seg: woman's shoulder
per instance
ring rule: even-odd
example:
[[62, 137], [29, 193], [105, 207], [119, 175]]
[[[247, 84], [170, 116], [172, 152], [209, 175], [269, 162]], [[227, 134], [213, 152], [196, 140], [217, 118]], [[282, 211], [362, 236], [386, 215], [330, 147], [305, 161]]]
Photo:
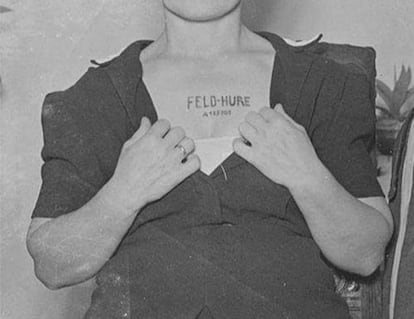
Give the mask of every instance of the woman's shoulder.
[[[45, 142], [48, 147], [58, 141], [62, 148], [68, 148], [68, 145], [87, 145], [87, 152], [99, 158], [102, 171], [110, 172], [113, 167], [122, 144], [135, 132], [136, 128], [131, 120], [130, 111], [134, 112], [134, 96], [137, 80], [131, 74], [130, 68], [132, 61], [132, 57], [137, 51], [139, 43], [134, 43], [112, 60], [102, 65], [91, 67], [70, 87], [64, 90], [47, 94], [42, 105], [42, 125]], [[128, 82], [129, 78], [133, 80]]]
[[[42, 112], [44, 119], [49, 120], [57, 119], [56, 115], [61, 114], [65, 114], [74, 118], [79, 126], [89, 126], [90, 128], [97, 125], [108, 127], [114, 126], [115, 131], [119, 131], [124, 126], [130, 115], [129, 113], [134, 109], [135, 89], [138, 83], [140, 69], [138, 63], [138, 56], [141, 49], [148, 41], [140, 40], [131, 44], [119, 54], [104, 62], [91, 61], [94, 66], [89, 67], [85, 73], [71, 86], [65, 90], [53, 92], [46, 95], [43, 103]], [[110, 119], [107, 124], [102, 122], [106, 119]], [[46, 116], [53, 113], [54, 117]]]
[[125, 89], [125, 83], [129, 87], [135, 85], [142, 71], [141, 71], [138, 58], [139, 54], [143, 47], [151, 42], [147, 40], [139, 40], [132, 43], [118, 53], [104, 59], [94, 59], [90, 60], [92, 65], [87, 70], [72, 86], [65, 90], [58, 92], [51, 92], [57, 98], [85, 98], [91, 98], [101, 92], [115, 91], [122, 96], [123, 92], [118, 92]]
[[294, 41], [269, 32], [260, 32], [258, 33], [268, 39], [273, 45], [277, 51], [281, 60], [283, 66], [287, 69], [299, 69], [295, 74], [300, 74], [300, 68], [305, 69], [309, 68], [318, 69], [320, 74], [342, 74], [343, 76], [352, 75], [361, 75], [366, 77], [368, 81], [373, 81], [375, 77], [375, 62], [376, 54], [374, 49], [370, 47], [365, 47], [348, 44], [331, 43], [322, 41], [322, 34], [317, 35], [311, 39], [302, 41]]
[[278, 52], [280, 60], [280, 70], [283, 74], [282, 88], [278, 90], [285, 96], [287, 111], [302, 125], [306, 128], [311, 136], [314, 129], [323, 123], [331, 121], [340, 114], [350, 114], [363, 117], [371, 116], [375, 100], [375, 51], [370, 48], [364, 48], [343, 44], [333, 44], [320, 42], [320, 37], [304, 45], [294, 46], [274, 34], [266, 35], [274, 44]]

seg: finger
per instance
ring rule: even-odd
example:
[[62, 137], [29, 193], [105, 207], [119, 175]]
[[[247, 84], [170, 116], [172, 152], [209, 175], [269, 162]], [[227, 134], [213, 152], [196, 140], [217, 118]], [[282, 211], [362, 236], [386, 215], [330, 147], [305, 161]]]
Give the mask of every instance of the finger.
[[296, 127], [302, 129], [304, 128], [288, 115], [281, 104], [277, 104], [274, 108], [274, 110], [280, 114], [287, 120]]
[[178, 158], [181, 161], [187, 157], [189, 156], [189, 154], [193, 152], [195, 148], [195, 145], [193, 140], [187, 137], [185, 137], [173, 150], [174, 158]]
[[233, 150], [234, 150], [236, 154], [240, 156], [246, 160], [251, 163], [253, 160], [253, 155], [252, 148], [248, 146], [244, 143], [242, 138], [235, 138], [237, 139], [233, 140]]
[[258, 137], [258, 133], [256, 129], [248, 123], [246, 122], [242, 122], [239, 126], [239, 131], [242, 137], [248, 141], [253, 144], [257, 142]]
[[181, 165], [180, 173], [183, 179], [187, 177], [201, 168], [201, 163], [200, 159], [197, 155], [193, 153], [188, 156], [186, 161], [182, 164]]
[[280, 114], [290, 121], [291, 121], [295, 122], [294, 121], [285, 111], [282, 105], [281, 104], [277, 104], [274, 108], [274, 111], [278, 113], [279, 114]]
[[165, 134], [164, 140], [167, 144], [168, 145], [174, 147], [179, 143], [182, 141], [185, 136], [185, 132], [183, 128], [179, 127], [173, 127], [175, 128], [171, 128], [166, 135]]
[[263, 129], [267, 124], [267, 123], [265, 120], [259, 113], [251, 111], [246, 115], [245, 120], [248, 123], [257, 130]]
[[276, 116], [276, 114], [274, 110], [268, 107], [264, 107], [259, 110], [259, 114], [268, 122], [270, 122], [274, 120]]
[[142, 138], [148, 131], [151, 127], [151, 125], [150, 121], [147, 117], [143, 117], [142, 116], [140, 125], [138, 129], [129, 140], [130, 143], [133, 143], [138, 140]]
[[192, 153], [195, 149], [195, 145], [194, 140], [188, 137], [184, 137], [184, 138], [179, 144], [183, 146], [188, 154]]
[[157, 137], [164, 137], [167, 132], [169, 131], [171, 126], [169, 121], [168, 121], [164, 119], [161, 119], [159, 120], [153, 124], [148, 133], [153, 135]]

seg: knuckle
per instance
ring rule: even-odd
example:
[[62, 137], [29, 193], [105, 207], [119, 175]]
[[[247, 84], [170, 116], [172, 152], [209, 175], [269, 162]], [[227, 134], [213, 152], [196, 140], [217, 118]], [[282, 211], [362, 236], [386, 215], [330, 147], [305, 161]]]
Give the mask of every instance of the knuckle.
[[159, 140], [154, 134], [150, 134], [150, 135], [146, 137], [146, 142], [151, 146], [155, 146], [159, 144]]
[[243, 122], [239, 124], [239, 131], [243, 132], [245, 131], [247, 127], [247, 123], [245, 122]]
[[185, 136], [185, 131], [182, 127], [178, 126], [179, 127], [175, 127], [175, 129], [176, 133], [180, 136]]
[[164, 118], [160, 119], [156, 122], [160, 125], [168, 125], [171, 123], [166, 119], [162, 119]]
[[245, 116], [246, 120], [251, 121], [255, 118], [257, 117], [257, 113], [253, 111], [249, 111], [246, 116], [246, 118]]
[[273, 116], [272, 123], [275, 125], [282, 126], [287, 124], [286, 118], [285, 120], [283, 117], [279, 116], [275, 116], [274, 118]]
[[260, 108], [259, 111], [260, 113], [264, 112], [262, 113], [268, 113], [269, 109], [270, 110], [268, 107], [264, 107], [264, 106]]
[[163, 128], [167, 129], [171, 127], [171, 125], [169, 121], [165, 119], [161, 119], [157, 121], [157, 124]]
[[277, 120], [272, 120], [269, 124], [270, 129], [274, 131], [279, 131], [283, 128], [283, 124], [281, 123]]
[[267, 118], [273, 116], [273, 112], [270, 108], [266, 107], [262, 107], [259, 111], [259, 113], [263, 116]]

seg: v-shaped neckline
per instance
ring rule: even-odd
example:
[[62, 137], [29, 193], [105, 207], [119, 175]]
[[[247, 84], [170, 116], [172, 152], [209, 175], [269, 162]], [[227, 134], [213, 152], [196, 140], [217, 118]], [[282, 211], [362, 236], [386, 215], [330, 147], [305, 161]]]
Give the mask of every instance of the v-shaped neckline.
[[[257, 35], [268, 41], [274, 50], [273, 62], [271, 75], [269, 83], [269, 104], [272, 109], [280, 101], [276, 101], [277, 95], [275, 94], [277, 90], [276, 86], [278, 83], [278, 74], [277, 70], [280, 70], [281, 63], [278, 50], [275, 43], [274, 43], [264, 34], [256, 32]], [[233, 151], [233, 152], [226, 157], [223, 161], [216, 166], [210, 174], [205, 173], [199, 169], [195, 174], [198, 174], [206, 179], [215, 178], [222, 170], [225, 175], [226, 169], [228, 170], [237, 166], [248, 163], [248, 162]], [[150, 45], [153, 41], [146, 41], [142, 46], [138, 53], [137, 60], [138, 58], [138, 65], [141, 75], [138, 86], [142, 89], [145, 101], [148, 102], [149, 111], [153, 114], [154, 121], [157, 121], [159, 117], [150, 93], [143, 79], [142, 72], [143, 74], [143, 67], [140, 58], [141, 52], [146, 46]]]

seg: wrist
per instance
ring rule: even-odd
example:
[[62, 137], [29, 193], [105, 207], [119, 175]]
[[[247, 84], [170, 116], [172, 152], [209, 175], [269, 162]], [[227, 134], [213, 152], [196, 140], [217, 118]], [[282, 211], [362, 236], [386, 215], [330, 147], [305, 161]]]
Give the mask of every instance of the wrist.
[[136, 215], [146, 204], [144, 200], [140, 200], [140, 196], [137, 195], [133, 200], [123, 193], [121, 188], [113, 181], [109, 180], [101, 189], [99, 192], [99, 199], [106, 205], [112, 208], [112, 210], [117, 212], [117, 214], [123, 216], [128, 217], [132, 215]]
[[287, 187], [292, 194], [295, 193], [318, 189], [327, 183], [332, 177], [330, 172], [323, 164], [318, 158], [314, 162], [309, 164], [307, 168], [304, 172], [300, 177], [293, 179], [293, 177]]

